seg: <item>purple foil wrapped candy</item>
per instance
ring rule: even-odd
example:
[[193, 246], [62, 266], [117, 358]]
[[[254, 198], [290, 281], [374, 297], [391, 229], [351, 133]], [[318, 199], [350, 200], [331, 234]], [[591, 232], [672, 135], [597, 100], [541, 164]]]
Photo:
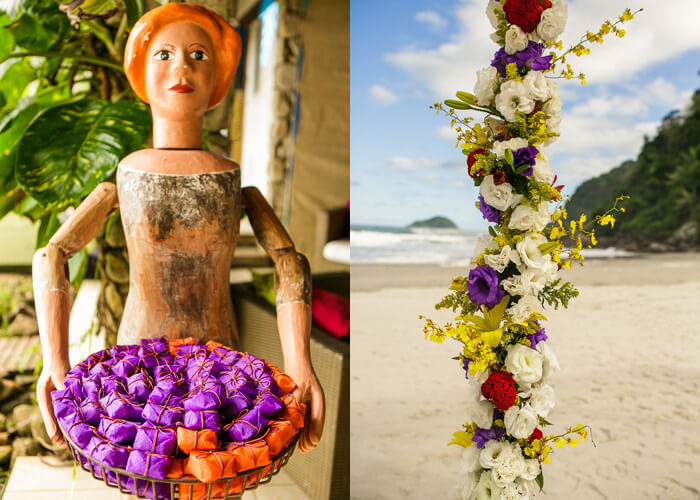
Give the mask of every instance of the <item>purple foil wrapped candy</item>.
[[222, 429], [219, 411], [213, 410], [193, 411], [189, 410], [185, 412], [183, 423], [186, 428], [196, 430], [210, 429], [218, 432]]
[[130, 375], [136, 372], [138, 368], [139, 362], [139, 358], [134, 355], [125, 355], [120, 361], [116, 363], [112, 369], [112, 372], [122, 378], [125, 379]]
[[229, 349], [224, 347], [218, 346], [211, 351], [209, 356], [210, 358], [223, 363], [223, 365], [232, 366], [240, 357], [240, 352]]
[[[128, 448], [113, 444], [107, 441], [98, 442], [90, 453], [91, 457], [106, 466], [117, 468], [124, 468], [128, 460], [129, 452]], [[105, 474], [107, 478], [112, 484], [116, 484], [116, 473], [109, 470], [104, 470]], [[125, 485], [127, 477], [120, 474], [121, 485]]]
[[106, 350], [102, 350], [91, 354], [85, 359], [84, 363], [88, 370], [89, 370], [105, 359], [108, 358], [108, 354]]
[[253, 403], [253, 409], [257, 408], [264, 417], [269, 418], [279, 411], [284, 407], [280, 400], [276, 396], [269, 392], [261, 392]]
[[113, 418], [118, 418], [138, 422], [142, 421], [142, 417], [141, 415], [143, 410], [142, 406], [128, 396], [121, 394], [117, 392], [113, 392], [102, 398], [101, 401], [107, 415]]
[[253, 398], [257, 397], [258, 391], [253, 380], [248, 377], [239, 367], [233, 367], [233, 368], [224, 372], [219, 376], [219, 380], [223, 383], [229, 396], [238, 392], [242, 392], [247, 396]]
[[99, 375], [90, 375], [82, 381], [82, 393], [84, 398], [90, 400], [94, 401], [100, 398], [101, 383], [101, 379]]
[[102, 384], [102, 392], [103, 394], [116, 391], [119, 391], [123, 393], [127, 393], [127, 388], [122, 379], [115, 375], [110, 375], [102, 378], [101, 382]]
[[145, 406], [142, 413], [142, 417], [146, 420], [155, 424], [170, 427], [174, 426], [183, 421], [183, 410], [176, 407], [169, 407], [149, 402]]
[[108, 416], [103, 415], [100, 420], [98, 431], [99, 434], [106, 439], [114, 443], [130, 445], [132, 444], [137, 432], [137, 424], [126, 420], [118, 419], [114, 419]]
[[143, 403], [147, 401], [153, 389], [153, 381], [146, 371], [139, 371], [127, 378], [127, 392], [137, 400]]
[[92, 401], [88, 400], [83, 402], [80, 406], [80, 411], [84, 417], [85, 421], [91, 425], [96, 427], [99, 425], [101, 416], [103, 409], [99, 401]]
[[183, 378], [179, 376], [173, 375], [164, 375], [161, 379], [157, 381], [155, 385], [154, 390], [160, 388], [160, 389], [173, 394], [177, 396], [181, 396], [185, 394], [187, 385]]
[[133, 449], [138, 450], [145, 451], [162, 455], [170, 455], [175, 451], [177, 444], [177, 439], [176, 430], [162, 427], [157, 427], [147, 423], [139, 426], [134, 440]]
[[233, 419], [237, 418], [241, 412], [251, 407], [252, 402], [243, 392], [238, 392], [229, 397], [228, 403], [220, 409], [220, 413], [226, 417]]
[[239, 368], [255, 381], [265, 374], [269, 374], [269, 369], [263, 361], [248, 353], [242, 353], [240, 358], [234, 366]]
[[136, 355], [138, 348], [132, 345], [116, 345], [111, 348], [110, 352], [112, 359], [116, 360], [117, 362], [124, 358], [127, 355]]
[[[147, 401], [148, 403], [166, 406], [171, 407], [182, 407], [182, 397], [174, 394], [166, 389], [162, 387], [156, 386], [150, 394]], [[180, 395], [183, 392], [178, 391]]]
[[67, 386], [66, 389], [56, 390], [52, 391], [51, 393], [54, 409], [54, 413], [58, 418], [63, 412], [72, 411], [77, 407], [80, 401], [75, 399], [73, 392], [73, 388]]
[[99, 363], [92, 367], [89, 371], [90, 376], [102, 377], [106, 376], [111, 372], [107, 365], [105, 361]]
[[65, 428], [66, 432], [73, 442], [81, 449], [86, 447], [90, 440], [95, 434], [94, 428], [88, 424], [80, 421], [76, 421]]
[[221, 407], [222, 405], [221, 391], [214, 389], [197, 389], [186, 398], [182, 400], [182, 406], [187, 410], [199, 411], [200, 410], [213, 410]]
[[165, 479], [169, 471], [171, 463], [171, 458], [166, 455], [151, 453], [135, 449], [130, 454], [126, 466], [126, 470], [141, 475], [158, 479]]
[[270, 392], [276, 395], [280, 395], [281, 392], [279, 388], [271, 375], [266, 374], [261, 376], [257, 381], [258, 390], [261, 392]]
[[188, 360], [187, 364], [186, 373], [187, 380], [192, 384], [197, 383], [202, 383], [212, 378], [215, 378], [220, 372], [220, 365], [214, 361], [206, 358], [206, 353], [200, 352]]
[[[152, 499], [154, 498], [153, 493], [152, 482], [129, 477], [126, 484], [126, 488], [133, 494], [143, 496], [141, 497]], [[156, 482], [156, 499], [164, 499], [171, 500], [170, 485], [166, 483]]]
[[224, 431], [231, 441], [247, 441], [252, 439], [261, 433], [264, 428], [268, 425], [269, 421], [260, 413], [259, 408], [254, 407], [249, 411], [235, 421], [225, 427]]

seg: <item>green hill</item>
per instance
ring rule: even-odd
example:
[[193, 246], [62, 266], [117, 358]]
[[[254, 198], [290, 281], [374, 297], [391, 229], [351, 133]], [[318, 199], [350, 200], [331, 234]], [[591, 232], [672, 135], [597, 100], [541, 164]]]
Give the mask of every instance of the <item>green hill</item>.
[[670, 113], [664, 118], [656, 136], [652, 138], [645, 137], [645, 142], [637, 158], [633, 161], [628, 161], [607, 173], [582, 183], [565, 206], [571, 217], [576, 218], [583, 212], [592, 217], [609, 208], [616, 197], [624, 193], [632, 198], [625, 201], [626, 213], [619, 216], [614, 231], [606, 230], [600, 232], [603, 244], [617, 244], [621, 242], [644, 249], [644, 244], [655, 242], [657, 248], [686, 248], [698, 246], [700, 241], [697, 229], [700, 224], [700, 90], [696, 90], [690, 108], [682, 114], [677, 110]]
[[442, 216], [436, 216], [429, 219], [414, 222], [407, 227], [412, 228], [429, 228], [452, 229], [456, 229], [457, 225], [452, 221], [446, 217]]

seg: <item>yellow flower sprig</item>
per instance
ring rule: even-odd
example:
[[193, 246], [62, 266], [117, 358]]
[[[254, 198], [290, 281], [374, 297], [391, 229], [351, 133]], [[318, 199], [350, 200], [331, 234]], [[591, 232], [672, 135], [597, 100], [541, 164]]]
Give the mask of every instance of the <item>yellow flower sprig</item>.
[[[566, 51], [557, 56], [555, 52], [551, 52], [553, 58], [548, 72], [554, 72], [558, 63], [565, 67], [560, 70], [559, 76], [549, 78], [564, 78], [568, 80], [575, 78], [579, 79], [582, 85], [586, 85], [586, 81], [585, 74], [581, 73], [576, 75], [570, 64], [566, 62], [567, 56], [572, 54], [578, 57], [585, 55], [590, 54], [590, 49], [585, 44], [597, 43], [602, 44], [605, 36], [613, 34], [620, 38], [624, 37], [626, 33], [624, 29], [619, 28], [618, 25], [631, 20], [639, 13], [643, 11], [643, 7], [633, 12], [627, 7], [619, 17], [617, 21], [613, 23], [607, 19], [602, 25], [600, 29], [595, 33], [589, 31], [583, 35], [578, 43], [569, 47]], [[551, 46], [559, 50], [563, 50], [563, 45], [561, 40], [551, 43]]]

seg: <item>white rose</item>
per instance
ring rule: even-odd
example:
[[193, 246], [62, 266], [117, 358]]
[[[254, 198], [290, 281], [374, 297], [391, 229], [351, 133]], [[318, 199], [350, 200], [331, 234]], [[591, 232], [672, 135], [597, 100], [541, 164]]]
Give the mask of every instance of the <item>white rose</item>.
[[525, 459], [525, 467], [522, 474], [521, 473], [521, 478], [528, 480], [535, 480], [539, 474], [541, 470], [540, 464], [538, 460], [534, 459]]
[[473, 257], [474, 259], [478, 258], [481, 254], [488, 250], [497, 250], [499, 247], [498, 243], [488, 234], [482, 234], [477, 237], [474, 248], [473, 253]]
[[553, 42], [558, 36], [562, 34], [565, 28], [568, 14], [568, 8], [566, 3], [562, 0], [553, 0], [551, 8], [544, 10], [541, 15], [540, 21], [536, 29], [538, 35], [544, 42]]
[[483, 471], [473, 492], [470, 500], [500, 500], [502, 488], [499, 487], [494, 481], [491, 471]]
[[[555, 405], [555, 394], [553, 389], [550, 385], [542, 384], [530, 391], [530, 398], [528, 402], [532, 407], [536, 414], [544, 418], [546, 418]], [[543, 376], [544, 374], [544, 365], [543, 367]]]
[[493, 481], [499, 486], [503, 487], [511, 483], [522, 474], [525, 468], [525, 463], [519, 445], [504, 441], [491, 440], [487, 442], [481, 452], [479, 460], [482, 467], [491, 469]]
[[514, 322], [523, 322], [527, 321], [531, 314], [536, 312], [541, 313], [543, 312], [542, 306], [538, 299], [532, 295], [527, 295], [520, 298], [519, 302], [508, 309], [508, 313]]
[[486, 203], [491, 206], [499, 210], [504, 211], [513, 206], [517, 205], [522, 198], [522, 195], [514, 194], [512, 190], [512, 186], [507, 182], [496, 186], [493, 175], [489, 175], [485, 176], [480, 186], [480, 193]]
[[551, 218], [547, 206], [547, 202], [541, 202], [539, 205], [537, 210], [535, 210], [528, 205], [520, 205], [514, 209], [508, 227], [514, 229], [526, 231], [533, 227], [537, 231], [542, 231], [549, 222]]
[[551, 377], [554, 374], [559, 371], [560, 365], [557, 357], [547, 342], [544, 341], [537, 344], [536, 349], [543, 357], [543, 382], [547, 382]]
[[533, 111], [536, 102], [531, 98], [527, 89], [522, 82], [511, 80], [501, 84], [500, 94], [496, 95], [495, 101], [496, 107], [506, 120], [510, 122], [514, 122], [516, 117], [516, 112], [521, 112], [528, 114]]
[[528, 36], [517, 25], [512, 24], [505, 34], [505, 51], [510, 55], [525, 49], [528, 45]]
[[[538, 419], [537, 415], [530, 405], [526, 403], [521, 407], [513, 406], [507, 410], [504, 416], [504, 421], [508, 434], [518, 439], [527, 439], [535, 429], [538, 423]], [[523, 469], [521, 469], [518, 475], [522, 474], [525, 465], [523, 462]]]
[[486, 106], [490, 105], [495, 95], [495, 87], [498, 76], [498, 72], [495, 67], [490, 67], [482, 69], [477, 72], [477, 81], [474, 88], [474, 94], [479, 105]]
[[508, 245], [502, 247], [499, 254], [486, 255], [484, 258], [486, 264], [494, 269], [498, 272], [503, 272], [510, 262], [515, 262], [517, 266], [520, 262], [519, 254]]
[[541, 182], [548, 184], [552, 183], [554, 176], [552, 169], [547, 156], [543, 151], [540, 151], [536, 159], [536, 162], [533, 168], [533, 177], [536, 181]]
[[539, 246], [548, 242], [547, 238], [543, 235], [539, 233], [529, 233], [524, 236], [522, 240], [515, 245], [518, 251], [525, 267], [541, 270], [548, 270], [552, 262], [550, 253], [544, 254], [539, 250]]
[[[505, 367], [512, 375], [517, 384], [527, 390], [531, 385], [541, 381], [543, 370], [543, 357], [541, 353], [521, 344], [514, 344], [507, 347], [507, 355], [504, 363]], [[527, 297], [523, 297], [520, 301], [524, 300]]]
[[494, 11], [498, 10], [502, 11], [502, 6], [500, 1], [496, 0], [489, 0], [486, 10], [487, 16], [493, 28], [496, 29], [498, 28], [498, 18]]
[[544, 102], [549, 98], [549, 88], [547, 84], [547, 80], [542, 71], [529, 71], [523, 80], [524, 85], [527, 89], [532, 99]]
[[480, 472], [468, 472], [460, 475], [457, 490], [457, 495], [460, 500], [470, 500], [472, 497], [472, 493], [478, 481], [480, 476]]
[[497, 159], [501, 160], [505, 159], [505, 151], [510, 148], [512, 152], [514, 152], [520, 149], [525, 148], [529, 146], [528, 140], [524, 138], [515, 138], [505, 141], [501, 141], [494, 143], [493, 150], [496, 155]]

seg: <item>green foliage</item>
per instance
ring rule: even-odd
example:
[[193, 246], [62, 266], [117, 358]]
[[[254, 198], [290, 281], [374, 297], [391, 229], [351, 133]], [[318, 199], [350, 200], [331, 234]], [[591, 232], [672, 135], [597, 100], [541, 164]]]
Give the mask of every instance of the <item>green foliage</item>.
[[269, 303], [274, 306], [276, 305], [276, 298], [274, 286], [274, 277], [273, 273], [258, 273], [251, 269], [250, 270], [252, 277], [252, 282], [255, 292]]
[[548, 305], [558, 309], [559, 305], [562, 305], [566, 309], [570, 300], [579, 296], [579, 292], [570, 281], [565, 282], [559, 286], [562, 281], [562, 278], [558, 278], [553, 282], [544, 287], [544, 289], [539, 293], [538, 297], [540, 301], [545, 301]]
[[[606, 207], [600, 204], [605, 200], [613, 199], [622, 194], [631, 196], [625, 205], [627, 214], [619, 218], [615, 226], [615, 233], [649, 241], [662, 241], [667, 239], [684, 224], [690, 221], [700, 222], [700, 89], [694, 95], [689, 109], [684, 114], [674, 110], [665, 117], [655, 137], [646, 139], [637, 159], [626, 162], [609, 172], [582, 183], [565, 207], [573, 218], [584, 212], [591, 216], [600, 215]], [[596, 234], [603, 236], [609, 235], [611, 230], [601, 228]]]

